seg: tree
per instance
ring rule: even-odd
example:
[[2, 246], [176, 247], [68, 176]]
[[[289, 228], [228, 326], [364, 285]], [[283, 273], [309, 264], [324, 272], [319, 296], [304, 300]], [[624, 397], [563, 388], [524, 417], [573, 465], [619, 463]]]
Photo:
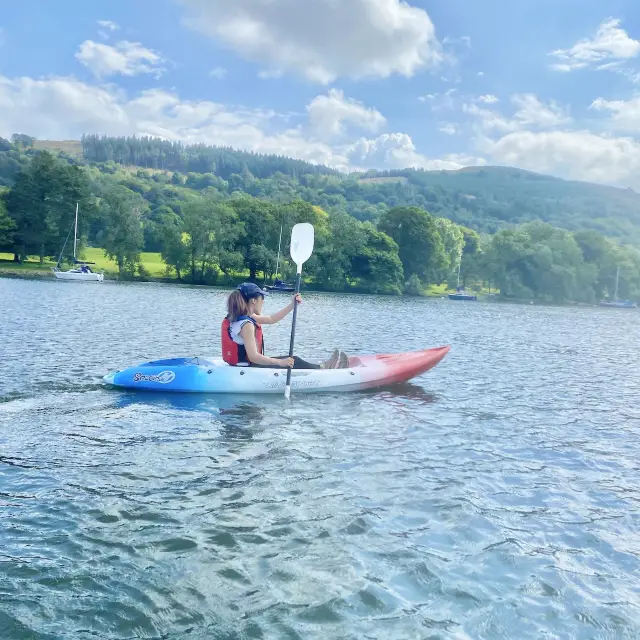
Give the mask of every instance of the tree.
[[363, 248], [355, 252], [352, 262], [352, 274], [361, 279], [367, 291], [373, 293], [396, 294], [402, 293], [404, 276], [403, 269], [398, 253], [398, 246], [393, 239], [377, 229], [370, 223], [364, 223], [360, 225], [364, 238]]
[[9, 215], [7, 211], [4, 199], [0, 195], [0, 248], [13, 248], [14, 236], [16, 228], [15, 222]]
[[352, 269], [353, 258], [364, 250], [366, 241], [366, 236], [363, 231], [361, 223], [349, 215], [342, 213], [333, 213], [329, 219], [329, 229], [324, 238], [319, 241], [314, 251], [315, 261], [311, 263], [310, 268], [305, 267], [307, 273], [312, 272], [316, 277], [319, 284], [326, 289], [336, 291], [344, 290], [349, 282], [349, 278], [355, 275]]
[[248, 197], [233, 198], [227, 203], [233, 210], [242, 224], [242, 229], [235, 243], [235, 248], [244, 256], [244, 261], [250, 272], [250, 280], [256, 280], [257, 271], [269, 266], [260, 260], [269, 255], [266, 251], [262, 251], [256, 248], [262, 246], [267, 250], [277, 247], [278, 237], [280, 227], [278, 223], [278, 212], [276, 206], [270, 203]]
[[189, 253], [185, 239], [181, 220], [175, 213], [171, 212], [166, 214], [161, 218], [162, 238], [162, 244], [161, 255], [163, 260], [169, 267], [174, 269], [178, 280], [182, 280], [182, 273], [189, 268]]
[[[38, 152], [29, 165], [18, 173], [13, 186], [6, 197], [7, 210], [16, 224], [15, 238], [17, 252], [22, 259], [30, 253], [37, 253], [42, 264], [45, 255], [58, 254], [74, 221], [76, 204], [82, 206], [84, 214], [80, 221], [80, 235], [93, 214], [93, 199], [90, 192], [87, 176], [80, 167], [69, 165], [55, 159], [49, 152]], [[70, 253], [73, 245], [69, 246]]]
[[457, 270], [458, 266], [462, 259], [462, 255], [465, 242], [465, 237], [461, 227], [450, 220], [446, 218], [435, 218], [434, 223], [438, 230], [444, 249], [445, 258], [442, 262], [441, 268], [435, 271], [435, 277], [438, 282], [446, 281], [451, 273]]
[[479, 278], [482, 272], [483, 258], [483, 253], [480, 235], [476, 232], [466, 227], [461, 226], [459, 227], [463, 234], [464, 240], [460, 270], [460, 275], [462, 286], [466, 288], [468, 278]]
[[101, 212], [104, 218], [104, 230], [100, 235], [99, 239], [104, 249], [105, 255], [117, 263], [120, 277], [126, 272], [133, 272], [140, 259], [140, 253], [143, 247], [144, 239], [142, 227], [142, 219], [147, 209], [147, 205], [140, 195], [118, 184], [107, 192], [101, 204]]
[[398, 244], [400, 259], [403, 265], [405, 275], [415, 274], [424, 281], [429, 281], [435, 272], [445, 264], [446, 258], [443, 243], [438, 229], [432, 217], [427, 212], [416, 207], [395, 207], [387, 212], [381, 217], [378, 228], [389, 236]]
[[582, 253], [578, 244], [570, 233], [541, 222], [524, 224], [514, 230], [503, 230], [493, 236], [487, 256], [491, 269], [491, 277], [498, 285], [503, 295], [521, 297], [546, 297], [558, 302], [569, 300], [593, 301], [594, 295], [593, 286], [597, 271], [584, 263]]
[[14, 133], [11, 138], [13, 144], [18, 145], [24, 148], [28, 148], [33, 147], [34, 141], [35, 143], [35, 138], [32, 137], [25, 134]]
[[[191, 269], [192, 281], [198, 279], [202, 282], [208, 267], [223, 266], [227, 268], [230, 261], [237, 263], [237, 259], [233, 257], [235, 243], [243, 232], [244, 226], [239, 221], [236, 212], [230, 207], [210, 197], [198, 197], [190, 199], [183, 208], [183, 229]], [[259, 260], [259, 258], [249, 252], [250, 259]]]

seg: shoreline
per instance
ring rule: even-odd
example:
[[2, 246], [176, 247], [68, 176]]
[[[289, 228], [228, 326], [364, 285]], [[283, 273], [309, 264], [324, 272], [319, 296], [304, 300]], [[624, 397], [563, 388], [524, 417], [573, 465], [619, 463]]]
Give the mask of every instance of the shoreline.
[[[477, 302], [496, 304], [504, 304], [526, 306], [600, 308], [598, 303], [570, 302], [557, 303], [541, 300], [503, 298], [499, 296], [491, 296], [480, 294]], [[104, 272], [104, 280], [109, 282], [136, 283], [154, 283], [216, 289], [229, 289], [234, 284], [203, 284], [180, 281], [174, 278], [147, 276], [140, 278], [126, 279], [120, 280], [115, 274]], [[0, 267], [0, 278], [31, 280], [45, 280], [56, 281], [50, 270], [42, 269], [8, 269]], [[420, 296], [401, 295], [397, 296], [381, 294], [375, 294], [358, 291], [329, 291], [321, 289], [317, 289], [313, 287], [306, 288], [306, 293], [321, 293], [339, 295], [381, 296], [389, 298], [414, 298], [432, 300], [446, 299], [449, 292], [427, 294]]]

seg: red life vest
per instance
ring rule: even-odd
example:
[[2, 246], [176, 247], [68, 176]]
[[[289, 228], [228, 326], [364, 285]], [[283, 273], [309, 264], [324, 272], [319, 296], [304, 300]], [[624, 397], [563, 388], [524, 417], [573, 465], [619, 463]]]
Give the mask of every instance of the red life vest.
[[[236, 365], [242, 363], [250, 364], [244, 345], [240, 345], [233, 340], [231, 336], [231, 324], [227, 316], [222, 323], [221, 331], [222, 353], [223, 360], [230, 365]], [[254, 320], [248, 316], [240, 316], [236, 320], [248, 320], [255, 325], [255, 337], [257, 346], [260, 354], [264, 354], [264, 340], [262, 327]]]

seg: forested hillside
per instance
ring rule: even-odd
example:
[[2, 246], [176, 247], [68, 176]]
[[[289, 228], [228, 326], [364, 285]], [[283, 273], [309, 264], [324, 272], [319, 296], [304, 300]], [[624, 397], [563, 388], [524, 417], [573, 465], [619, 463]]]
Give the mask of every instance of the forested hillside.
[[513, 169], [489, 167], [447, 172], [408, 170], [348, 175], [297, 160], [201, 145], [189, 146], [153, 138], [110, 138], [86, 135], [80, 143], [39, 141], [20, 133], [9, 141], [0, 139], [0, 184], [6, 189], [0, 200], [0, 249], [13, 252], [19, 261], [32, 254], [42, 258], [57, 255], [69, 230], [76, 202], [80, 202], [82, 243], [102, 247], [117, 263], [122, 275], [141, 272], [140, 251], [161, 251], [169, 275], [192, 282], [211, 283], [226, 281], [244, 272], [252, 279], [273, 276], [280, 226], [287, 232], [296, 221], [312, 221], [317, 229], [318, 245], [307, 272], [318, 288], [389, 293], [419, 293], [428, 283], [455, 283], [458, 264], [466, 286], [492, 285], [508, 296], [591, 301], [611, 295], [618, 266], [621, 270], [620, 295], [640, 297], [640, 253], [631, 245], [640, 243], [640, 196], [633, 191], [567, 181]]
[[572, 230], [593, 229], [607, 235], [640, 241], [640, 195], [632, 191], [586, 183], [572, 182], [517, 169], [494, 167], [469, 168], [458, 171], [434, 171], [408, 170], [347, 175], [319, 166], [288, 158], [261, 155], [205, 145], [185, 146], [180, 143], [150, 138], [114, 138], [86, 136], [82, 139], [82, 156], [89, 162], [116, 162], [126, 165], [183, 173], [188, 186], [199, 188], [207, 184], [207, 179], [190, 177], [189, 173], [214, 175], [229, 183], [215, 186], [228, 193], [238, 189], [257, 197], [279, 200], [285, 197], [297, 197], [327, 209], [344, 211], [361, 220], [373, 220], [386, 208], [396, 206], [417, 206], [477, 230], [492, 233], [509, 223], [516, 224], [538, 219]]

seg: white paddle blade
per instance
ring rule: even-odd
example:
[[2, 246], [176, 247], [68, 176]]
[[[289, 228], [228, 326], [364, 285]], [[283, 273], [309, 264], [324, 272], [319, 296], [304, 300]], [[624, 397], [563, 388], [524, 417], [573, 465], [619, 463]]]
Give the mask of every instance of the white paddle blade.
[[302, 264], [308, 260], [312, 254], [314, 246], [314, 228], [312, 224], [308, 223], [301, 223], [294, 225], [292, 230], [290, 250], [291, 257], [298, 267], [298, 272], [301, 271]]

